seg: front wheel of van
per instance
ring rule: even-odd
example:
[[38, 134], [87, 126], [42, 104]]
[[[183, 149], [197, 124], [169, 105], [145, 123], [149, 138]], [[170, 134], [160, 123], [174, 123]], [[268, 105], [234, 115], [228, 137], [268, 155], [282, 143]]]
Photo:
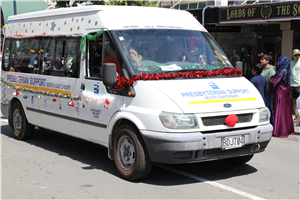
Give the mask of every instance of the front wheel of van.
[[118, 130], [113, 144], [114, 158], [115, 163], [118, 170], [122, 177], [128, 180], [133, 181], [139, 180], [145, 178], [150, 172], [152, 167], [152, 163], [148, 155], [142, 139], [137, 129], [131, 126], [127, 125], [122, 125]]
[[232, 158], [224, 159], [225, 162], [231, 164], [237, 165], [241, 165], [244, 164], [252, 159], [254, 155], [248, 155], [246, 156], [236, 157]]
[[13, 133], [16, 139], [21, 140], [29, 139], [33, 135], [34, 131], [34, 125], [33, 125], [29, 123], [28, 122], [21, 104], [18, 102], [17, 102], [13, 104], [12, 109], [12, 113], [11, 117], [12, 127]]

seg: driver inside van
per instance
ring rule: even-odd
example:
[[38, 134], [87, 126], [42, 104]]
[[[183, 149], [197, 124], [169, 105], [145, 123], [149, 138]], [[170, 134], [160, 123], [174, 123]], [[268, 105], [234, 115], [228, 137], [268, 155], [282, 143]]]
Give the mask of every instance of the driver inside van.
[[161, 63], [178, 61], [179, 62], [190, 62], [192, 63], [195, 59], [191, 52], [190, 52], [178, 43], [174, 41], [168, 41], [160, 46], [156, 55], [156, 60]]

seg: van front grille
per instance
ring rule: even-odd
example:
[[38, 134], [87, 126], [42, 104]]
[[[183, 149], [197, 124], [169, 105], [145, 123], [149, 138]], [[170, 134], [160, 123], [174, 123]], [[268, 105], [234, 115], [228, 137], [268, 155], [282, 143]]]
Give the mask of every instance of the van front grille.
[[[204, 126], [213, 126], [222, 125], [226, 125], [225, 120], [228, 115], [224, 115], [226, 116], [221, 116], [207, 117], [203, 117], [202, 120]], [[249, 114], [237, 114], [238, 119], [237, 123], [243, 123], [250, 122], [252, 120], [253, 114], [251, 113], [247, 113]]]

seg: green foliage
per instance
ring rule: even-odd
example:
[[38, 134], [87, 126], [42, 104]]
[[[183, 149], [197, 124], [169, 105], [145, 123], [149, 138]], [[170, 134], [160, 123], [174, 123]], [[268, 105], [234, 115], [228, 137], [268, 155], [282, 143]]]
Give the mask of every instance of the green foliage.
[[134, 6], [141, 6], [156, 7], [156, 4], [154, 2], [142, 1], [137, 0], [133, 1], [129, 1], [118, 0], [114, 1], [109, 1], [104, 4], [109, 5], [119, 5]]
[[[156, 5], [154, 2], [142, 1], [137, 0], [131, 1], [117, 0], [113, 0], [107, 1], [107, 2], [103, 0], [98, 0], [100, 1], [92, 1], [90, 2], [94, 5], [115, 5], [132, 6], [141, 6], [152, 7], [156, 7]], [[58, 0], [56, 6], [56, 8], [66, 7], [70, 7], [69, 2], [70, 1], [62, 0]], [[72, 7], [76, 7], [78, 5], [75, 3], [82, 3], [87, 2], [87, 0], [83, 1], [79, 1], [77, 0], [73, 3]]]

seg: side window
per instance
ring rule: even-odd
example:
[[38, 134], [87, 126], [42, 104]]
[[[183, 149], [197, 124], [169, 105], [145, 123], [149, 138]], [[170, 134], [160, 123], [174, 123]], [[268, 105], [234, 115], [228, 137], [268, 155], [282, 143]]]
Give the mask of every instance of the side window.
[[9, 63], [10, 49], [11, 39], [7, 39], [6, 38], [5, 43], [3, 51], [2, 66], [2, 70], [7, 71], [9, 71], [10, 68]]
[[63, 54], [64, 56], [64, 41], [59, 40], [57, 41], [56, 42], [55, 54], [54, 61], [54, 70], [61, 70], [62, 68], [63, 62], [62, 62], [64, 59]]
[[9, 65], [10, 69], [8, 70], [12, 71], [19, 72], [21, 67], [22, 55], [20, 51], [24, 41], [26, 40], [24, 39], [13, 39], [12, 42], [11, 46], [11, 50], [9, 59]]
[[103, 77], [101, 76], [102, 64], [102, 50], [103, 42], [102, 44], [103, 39], [103, 35], [99, 36], [101, 37], [96, 38], [96, 40], [88, 40], [88, 58], [87, 73], [87, 77], [99, 79]]
[[104, 54], [104, 63], [114, 63], [116, 64], [117, 72], [120, 76], [121, 68], [121, 57], [116, 48], [112, 40], [112, 39], [108, 33], [109, 32], [105, 32], [105, 37]]
[[47, 75], [52, 75], [53, 65], [54, 56], [55, 50], [55, 38], [51, 37], [53, 38], [46, 38], [44, 39], [43, 50], [42, 67], [42, 74]]
[[80, 67], [79, 56], [80, 58], [79, 51], [80, 39], [78, 38], [70, 38], [72, 39], [67, 39], [65, 43], [64, 52], [65, 52], [64, 57], [63, 66], [62, 66], [65, 73], [65, 76], [70, 77], [78, 77], [76, 78], [80, 77], [78, 76], [80, 68], [79, 65]]
[[[23, 68], [22, 72], [33, 73], [38, 74], [39, 72], [39, 65], [38, 61], [39, 53], [39, 39], [35, 38], [33, 39], [28, 39], [24, 45], [25, 48], [23, 52], [22, 52], [24, 56], [23, 57], [25, 60], [25, 62], [21, 63], [21, 64]], [[24, 69], [28, 68], [27, 69], [27, 70]]]

